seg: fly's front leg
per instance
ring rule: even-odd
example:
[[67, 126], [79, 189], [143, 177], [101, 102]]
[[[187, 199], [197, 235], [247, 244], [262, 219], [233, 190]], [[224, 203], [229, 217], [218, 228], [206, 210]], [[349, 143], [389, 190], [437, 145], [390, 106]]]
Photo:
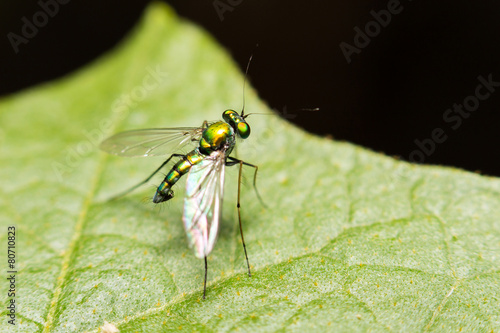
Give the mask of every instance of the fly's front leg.
[[[256, 183], [258, 168], [258, 166], [248, 163], [230, 156], [227, 158], [231, 160], [230, 162], [226, 162], [226, 166], [230, 166], [238, 164], [240, 164], [252, 167], [255, 169], [253, 181], [253, 186], [256, 193], [256, 195], [262, 205], [266, 208], [268, 208], [266, 204], [263, 201], [257, 188]], [[241, 175], [241, 170], [240, 172], [240, 177]]]
[[244, 250], [246, 261], [247, 261], [248, 275], [251, 276], [251, 272], [245, 243], [243, 233], [241, 219], [240, 200], [241, 186], [241, 182], [243, 165], [247, 165], [255, 168], [256, 170], [254, 176], [254, 187], [259, 198], [261, 200], [256, 187], [256, 178], [258, 167], [254, 165], [245, 162], [232, 157], [227, 157], [232, 161], [226, 162], [226, 166], [230, 166], [234, 165], [239, 164], [238, 188], [237, 203], [238, 219], [239, 221], [240, 233]]

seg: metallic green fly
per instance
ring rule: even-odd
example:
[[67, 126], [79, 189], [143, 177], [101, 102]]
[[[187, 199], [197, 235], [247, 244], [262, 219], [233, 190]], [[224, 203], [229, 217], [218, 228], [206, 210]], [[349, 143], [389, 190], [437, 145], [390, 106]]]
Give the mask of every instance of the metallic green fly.
[[[199, 127], [162, 128], [127, 131], [114, 135], [102, 142], [100, 149], [112, 154], [129, 157], [170, 155], [170, 157], [146, 179], [119, 196], [123, 195], [146, 183], [175, 157], [177, 160], [158, 187], [153, 199], [153, 203], [160, 203], [171, 199], [175, 196], [172, 188], [183, 175], [187, 174], [186, 194], [184, 201], [183, 221], [189, 244], [194, 250], [196, 256], [205, 261], [205, 273], [203, 298], [205, 300], [207, 276], [207, 257], [212, 250], [217, 236], [222, 209], [222, 202], [224, 189], [225, 167], [239, 165], [237, 205], [240, 232], [248, 270], [248, 275], [251, 276], [250, 267], [242, 230], [240, 206], [241, 178], [243, 164], [255, 169], [253, 184], [260, 200], [256, 187], [257, 166], [230, 156], [236, 144], [237, 138], [246, 139], [250, 136], [250, 127], [246, 120], [249, 114], [244, 114], [244, 106], [241, 114], [231, 109], [225, 110], [222, 115], [223, 120], [211, 123], [205, 122]], [[193, 149], [187, 154], [175, 153], [191, 145]]]

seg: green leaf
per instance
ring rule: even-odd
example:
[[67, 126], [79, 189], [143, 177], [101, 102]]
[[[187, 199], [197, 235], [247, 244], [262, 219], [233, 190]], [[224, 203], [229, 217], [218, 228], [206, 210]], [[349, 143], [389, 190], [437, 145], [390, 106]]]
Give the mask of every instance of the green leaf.
[[[16, 225], [16, 327], [7, 323], [9, 282], [4, 278], [0, 285], [3, 302], [0, 331], [39, 332], [98, 332], [107, 320], [123, 332], [194, 331], [326, 331], [345, 332], [500, 331], [500, 180], [454, 169], [407, 164], [347, 143], [312, 136], [274, 116], [249, 116], [253, 135], [238, 144], [237, 156], [259, 166], [258, 188], [269, 208], [263, 209], [251, 187], [252, 169], [246, 170], [242, 196], [242, 217], [253, 277], [247, 276], [235, 205], [236, 199], [237, 168], [227, 168], [225, 202], [219, 239], [209, 259], [207, 300], [202, 300], [203, 264], [188, 248], [181, 220], [183, 185], [176, 186], [176, 198], [158, 208], [143, 199], [152, 196], [154, 188], [147, 186], [123, 198], [108, 203], [107, 198], [142, 180], [165, 160], [161, 158], [129, 159], [106, 155], [96, 149], [100, 140], [124, 129], [200, 125], [203, 120], [217, 120], [226, 108], [240, 109], [243, 77], [227, 53], [197, 27], [176, 17], [164, 4], [153, 4], [133, 34], [117, 49], [90, 66], [63, 79], [5, 98], [0, 103], [1, 183], [0, 210], [3, 277], [7, 276], [7, 225]], [[246, 92], [247, 112], [263, 113], [270, 112], [249, 87]], [[159, 184], [160, 176], [151, 184]]]

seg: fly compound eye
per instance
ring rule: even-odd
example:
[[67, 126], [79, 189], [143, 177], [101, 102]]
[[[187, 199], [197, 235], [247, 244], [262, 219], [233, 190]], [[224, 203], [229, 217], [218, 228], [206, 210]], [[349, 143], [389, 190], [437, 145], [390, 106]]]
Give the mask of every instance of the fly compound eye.
[[237, 130], [240, 137], [244, 139], [248, 138], [251, 132], [250, 127], [246, 122], [239, 122], [237, 125]]

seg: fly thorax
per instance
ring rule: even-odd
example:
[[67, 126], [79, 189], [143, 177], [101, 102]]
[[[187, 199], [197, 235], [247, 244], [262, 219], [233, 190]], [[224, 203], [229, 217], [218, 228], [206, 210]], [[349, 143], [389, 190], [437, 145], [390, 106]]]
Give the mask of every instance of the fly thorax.
[[202, 136], [200, 140], [200, 151], [205, 154], [209, 155], [213, 151], [224, 149], [226, 150], [230, 148], [232, 150], [235, 141], [234, 136], [235, 136], [234, 131], [230, 125], [225, 122], [218, 122], [211, 125], [204, 131]]

